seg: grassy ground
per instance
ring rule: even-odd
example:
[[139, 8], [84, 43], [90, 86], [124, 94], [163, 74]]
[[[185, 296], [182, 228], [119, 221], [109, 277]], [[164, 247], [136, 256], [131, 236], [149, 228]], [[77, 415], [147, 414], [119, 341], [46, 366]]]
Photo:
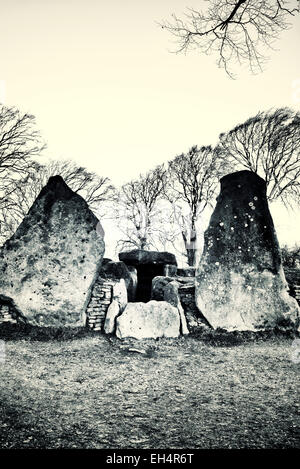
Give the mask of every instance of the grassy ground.
[[[83, 331], [73, 331], [32, 329], [28, 334], [18, 331], [11, 326], [0, 326], [0, 339], [5, 340], [6, 360], [0, 366], [0, 448], [155, 448], [190, 448], [299, 448], [299, 396], [298, 391], [299, 365], [290, 360], [292, 338], [276, 337], [255, 341], [234, 335], [210, 334], [206, 336], [142, 341], [144, 342], [123, 341]], [[128, 350], [134, 347], [146, 353]]]

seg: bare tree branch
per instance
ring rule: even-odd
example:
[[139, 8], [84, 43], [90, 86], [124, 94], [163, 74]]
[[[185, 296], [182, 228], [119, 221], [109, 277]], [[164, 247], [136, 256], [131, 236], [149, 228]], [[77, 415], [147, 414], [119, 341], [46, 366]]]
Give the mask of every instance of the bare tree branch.
[[41, 141], [40, 134], [35, 128], [35, 117], [27, 113], [21, 114], [16, 108], [4, 106], [0, 103], [0, 207], [2, 198], [19, 177], [24, 177], [34, 164], [32, 158], [40, 155], [45, 146]]
[[4, 242], [9, 237], [13, 234], [20, 223], [45, 185], [50, 177], [56, 175], [62, 176], [65, 181], [73, 191], [79, 193], [87, 202], [92, 211], [100, 218], [103, 218], [105, 210], [103, 206], [106, 201], [114, 199], [115, 191], [108, 178], [99, 176], [94, 173], [90, 172], [70, 161], [66, 160], [62, 161], [52, 161], [46, 165], [41, 165], [37, 163], [32, 164], [26, 176], [18, 180], [18, 184], [14, 185], [11, 191], [7, 193], [5, 199], [0, 210], [0, 221], [1, 225], [0, 240]]
[[184, 20], [173, 14], [172, 21], [165, 21], [159, 25], [170, 32], [176, 39], [178, 46], [175, 53], [186, 52], [195, 48], [206, 54], [218, 54], [217, 63], [219, 67], [224, 68], [229, 77], [234, 78], [233, 67], [237, 64], [246, 63], [252, 74], [262, 70], [267, 59], [264, 49], [273, 47], [273, 43], [279, 36], [282, 31], [290, 27], [290, 18], [299, 12], [299, 3], [295, 0], [209, 0], [209, 5], [206, 12], [188, 8]]
[[237, 169], [245, 168], [259, 175], [266, 180], [268, 200], [273, 201], [279, 199], [286, 205], [290, 205], [295, 202], [299, 205], [300, 199], [300, 114], [285, 107], [272, 112], [262, 112], [226, 133], [220, 135], [220, 148], [225, 157], [229, 157]]
[[155, 248], [155, 243], [153, 233], [157, 228], [157, 221], [160, 215], [159, 202], [163, 199], [164, 195], [167, 174], [163, 164], [144, 175], [140, 175], [138, 179], [131, 181], [120, 188], [119, 195], [118, 206], [116, 207], [115, 216], [119, 223], [119, 229], [123, 234], [123, 238], [119, 241], [118, 246], [123, 249], [128, 248], [148, 249]]
[[166, 194], [171, 204], [174, 218], [180, 228], [182, 238], [184, 242], [186, 252], [189, 266], [195, 265], [197, 249], [198, 232], [197, 223], [200, 219], [200, 215], [205, 211], [207, 207], [213, 204], [220, 177], [225, 174], [228, 169], [228, 162], [220, 157], [221, 153], [209, 146], [199, 148], [195, 145], [185, 154], [181, 154], [169, 162], [169, 175], [170, 179], [167, 192]]
[[35, 129], [35, 120], [34, 116], [27, 113], [21, 114], [16, 108], [4, 106], [0, 103], [0, 241], [5, 240], [8, 235], [13, 229], [14, 222], [10, 217], [13, 207], [20, 213], [19, 207], [15, 207], [13, 200], [13, 195], [18, 187], [20, 179], [26, 178], [34, 169], [37, 164], [33, 159], [41, 154], [46, 145], [42, 143], [39, 132]]

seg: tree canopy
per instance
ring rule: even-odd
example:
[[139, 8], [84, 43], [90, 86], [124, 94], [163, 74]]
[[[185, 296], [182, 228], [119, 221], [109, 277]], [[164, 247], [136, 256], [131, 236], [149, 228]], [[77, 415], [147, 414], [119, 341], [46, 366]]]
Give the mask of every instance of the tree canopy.
[[180, 228], [180, 232], [183, 240], [189, 265], [194, 267], [196, 259], [198, 235], [197, 224], [201, 215], [208, 206], [213, 206], [220, 177], [223, 176], [228, 168], [228, 164], [222, 157], [218, 149], [214, 150], [211, 146], [206, 146], [200, 147], [194, 146], [185, 154], [179, 155], [169, 162], [169, 181], [166, 192], [171, 205], [174, 218]]
[[238, 125], [228, 132], [220, 135], [220, 146], [225, 158], [229, 159], [237, 169], [245, 168], [256, 173], [266, 180], [268, 201], [280, 200], [286, 205], [300, 202], [300, 112], [295, 112], [288, 108], [281, 108], [274, 111], [262, 112], [250, 118], [242, 124]]
[[154, 247], [153, 231], [157, 225], [157, 221], [159, 217], [159, 212], [158, 203], [164, 196], [167, 174], [164, 165], [160, 165], [135, 179], [125, 184], [120, 188], [118, 196], [118, 201], [115, 212], [115, 217], [119, 222], [119, 228], [123, 234], [123, 238], [118, 243], [121, 248], [128, 248], [149, 249]]
[[100, 218], [105, 215], [102, 204], [114, 196], [114, 188], [110, 183], [108, 178], [99, 176], [83, 167], [78, 166], [74, 162], [67, 160], [57, 161], [53, 160], [46, 164], [42, 165], [36, 162], [32, 162], [25, 177], [21, 178], [17, 182], [6, 195], [6, 202], [0, 210], [0, 221], [1, 225], [0, 238], [2, 242], [13, 234], [20, 223], [51, 176], [60, 175], [72, 190], [80, 194], [86, 201], [93, 212]]

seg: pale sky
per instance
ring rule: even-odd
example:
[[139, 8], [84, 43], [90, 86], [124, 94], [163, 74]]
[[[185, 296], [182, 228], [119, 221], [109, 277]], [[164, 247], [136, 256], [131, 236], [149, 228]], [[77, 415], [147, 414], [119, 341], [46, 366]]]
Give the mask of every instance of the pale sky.
[[[196, 8], [206, 3], [200, 0], [0, 0], [0, 35], [1, 51], [0, 74], [0, 99], [8, 105], [13, 105], [36, 116], [37, 124], [48, 146], [45, 158], [71, 159], [101, 175], [110, 177], [113, 183], [120, 184], [188, 149], [193, 145], [215, 144], [219, 134], [242, 122], [259, 111], [284, 106], [300, 110], [300, 17], [293, 19], [293, 28], [284, 32], [276, 43], [277, 51], [270, 51], [270, 60], [262, 74], [254, 76], [245, 70], [239, 74], [237, 80], [230, 79], [215, 63], [216, 57], [207, 57], [196, 52], [185, 55], [172, 54], [168, 51], [174, 48], [171, 36], [155, 23], [169, 18], [172, 12], [180, 16], [187, 5]], [[281, 242], [297, 242], [297, 226], [295, 214], [290, 218], [280, 207], [275, 222]]]

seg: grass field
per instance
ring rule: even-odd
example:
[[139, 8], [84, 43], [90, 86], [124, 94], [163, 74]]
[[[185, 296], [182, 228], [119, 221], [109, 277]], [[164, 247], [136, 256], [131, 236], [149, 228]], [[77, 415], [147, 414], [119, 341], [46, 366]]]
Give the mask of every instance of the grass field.
[[[290, 360], [292, 337], [272, 337], [257, 341], [225, 336], [193, 337], [136, 342], [132, 340], [120, 341], [114, 338], [83, 331], [67, 334], [59, 330], [49, 335], [46, 330], [32, 331], [28, 336], [13, 329], [1, 326], [0, 337], [5, 343], [5, 361], [0, 364], [0, 448], [131, 448], [135, 449], [150, 448], [191, 448], [299, 448], [299, 365]], [[141, 353], [129, 348], [137, 348]]]

